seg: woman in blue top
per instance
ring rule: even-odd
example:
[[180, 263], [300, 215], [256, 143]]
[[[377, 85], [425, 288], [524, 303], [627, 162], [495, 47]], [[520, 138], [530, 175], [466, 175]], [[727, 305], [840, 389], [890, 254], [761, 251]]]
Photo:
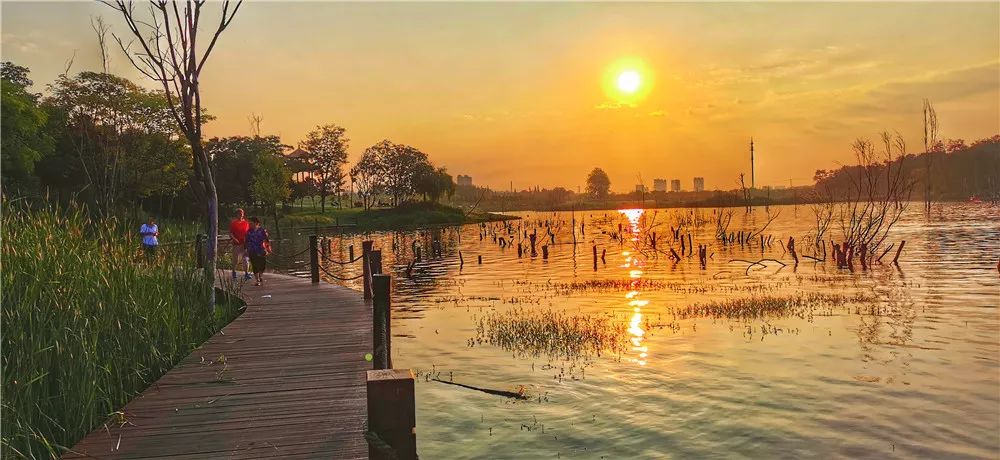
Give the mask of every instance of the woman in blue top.
[[140, 227], [139, 233], [142, 238], [142, 246], [147, 259], [147, 260], [151, 260], [155, 257], [158, 244], [158, 237], [159, 233], [155, 218], [149, 215], [148, 222]]
[[262, 274], [265, 270], [266, 266], [266, 256], [270, 251], [270, 245], [269, 236], [267, 230], [262, 227], [258, 217], [254, 217], [250, 218], [251, 226], [250, 230], [247, 232], [245, 242], [247, 252], [249, 256], [251, 268], [256, 281], [255, 285], [259, 286], [263, 283]]

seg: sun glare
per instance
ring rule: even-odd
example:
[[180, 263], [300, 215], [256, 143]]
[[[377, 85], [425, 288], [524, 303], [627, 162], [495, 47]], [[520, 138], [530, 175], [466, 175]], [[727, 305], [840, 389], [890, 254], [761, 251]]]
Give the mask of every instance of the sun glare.
[[617, 88], [624, 93], [631, 94], [635, 93], [641, 87], [641, 76], [636, 70], [627, 70], [619, 73], [617, 80]]

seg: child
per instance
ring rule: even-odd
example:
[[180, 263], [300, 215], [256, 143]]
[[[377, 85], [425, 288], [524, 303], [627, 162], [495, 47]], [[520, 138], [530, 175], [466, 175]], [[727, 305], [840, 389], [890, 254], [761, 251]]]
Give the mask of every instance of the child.
[[256, 281], [255, 286], [261, 286], [263, 282], [262, 275], [266, 267], [266, 256], [270, 251], [270, 244], [268, 231], [261, 226], [259, 217], [253, 217], [250, 219], [251, 227], [247, 233], [245, 242], [247, 252], [249, 256], [251, 268]]

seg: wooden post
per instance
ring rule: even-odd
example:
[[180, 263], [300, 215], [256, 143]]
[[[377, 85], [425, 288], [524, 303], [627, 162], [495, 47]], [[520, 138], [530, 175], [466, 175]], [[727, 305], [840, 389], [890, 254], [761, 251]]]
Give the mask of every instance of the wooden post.
[[196, 264], [197, 268], [204, 268], [204, 256], [205, 236], [200, 233], [196, 235], [195, 246]]
[[898, 264], [898, 260], [905, 244], [906, 242], [907, 241], [903, 240], [898, 247], [895, 255], [893, 260], [893, 264]]
[[421, 248], [420, 246], [416, 246], [414, 247], [415, 259], [417, 262], [421, 261]]
[[319, 283], [320, 279], [319, 272], [319, 254], [317, 244], [317, 235], [309, 235], [310, 255], [310, 270], [312, 283]]
[[354, 246], [350, 244], [348, 249], [349, 251], [349, 260], [352, 261], [354, 260]]
[[548, 246], [543, 244], [542, 249], [543, 260], [547, 260], [548, 258]]
[[[416, 450], [414, 376], [410, 369], [367, 370], [367, 399], [368, 429], [393, 450], [398, 460], [417, 460]], [[369, 442], [369, 458], [380, 460], [393, 458], [391, 454], [382, 451]]]
[[593, 262], [593, 270], [597, 272], [598, 262], [597, 249], [596, 244], [592, 246]]
[[606, 258], [605, 260], [606, 254], [606, 249], [602, 249], [601, 258], [602, 263], [606, 264]]
[[459, 250], [460, 267], [461, 269], [464, 265], [464, 259], [461, 250]]
[[362, 241], [362, 268], [363, 290], [363, 299], [368, 300], [372, 299], [372, 283], [369, 262], [370, 264], [370, 253], [373, 248], [373, 240]]
[[391, 350], [391, 299], [390, 276], [383, 274], [372, 275], [373, 303], [373, 369], [392, 369]]
[[372, 250], [370, 253], [370, 272], [374, 275], [383, 274], [382, 265], [382, 254], [381, 250]]

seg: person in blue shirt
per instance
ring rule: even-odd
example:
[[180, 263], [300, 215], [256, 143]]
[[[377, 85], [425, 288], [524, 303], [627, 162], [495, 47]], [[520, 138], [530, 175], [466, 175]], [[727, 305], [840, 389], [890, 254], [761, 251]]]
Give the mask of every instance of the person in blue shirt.
[[158, 237], [159, 233], [155, 218], [154, 216], [149, 216], [147, 223], [142, 225], [140, 228], [139, 233], [142, 239], [142, 246], [147, 260], [151, 260], [155, 257], [158, 246]]
[[250, 220], [250, 228], [246, 235], [245, 243], [247, 252], [249, 256], [251, 268], [256, 281], [255, 286], [261, 286], [263, 282], [262, 275], [266, 268], [266, 257], [270, 250], [269, 234], [261, 225], [259, 217], [252, 217]]

